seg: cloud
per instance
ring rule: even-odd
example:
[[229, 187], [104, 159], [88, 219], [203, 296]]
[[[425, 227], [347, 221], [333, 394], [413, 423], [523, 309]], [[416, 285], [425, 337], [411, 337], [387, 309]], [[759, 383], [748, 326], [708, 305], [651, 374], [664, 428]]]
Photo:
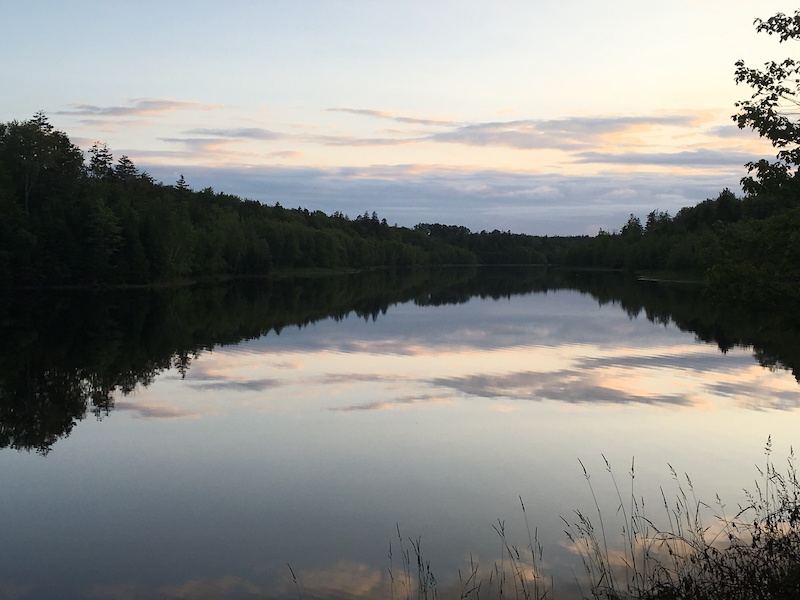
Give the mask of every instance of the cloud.
[[[465, 225], [474, 231], [497, 230], [544, 235], [596, 234], [599, 229], [619, 229], [631, 213], [644, 217], [654, 208], [675, 213], [716, 195], [724, 188], [737, 189], [752, 155], [736, 149], [698, 148], [703, 140], [719, 144], [722, 137], [710, 138], [701, 125], [714, 123], [708, 114], [692, 113], [529, 119], [467, 123], [409, 116], [379, 109], [339, 107], [327, 111], [404, 124], [410, 127], [362, 135], [306, 126], [299, 132], [277, 124], [251, 127], [184, 127], [179, 134], [160, 137], [163, 150], [123, 151], [154, 178], [173, 183], [182, 172], [194, 189], [211, 188], [246, 198], [330, 213], [340, 211], [351, 216], [375, 211], [390, 223], [408, 226], [428, 222]], [[402, 163], [403, 157], [416, 158], [417, 145], [425, 144], [420, 156], [438, 156], [435, 144], [548, 151], [549, 161], [561, 161], [548, 173], [483, 168], [466, 165]], [[331, 152], [331, 148], [351, 148], [339, 154], [352, 163], [346, 166], [294, 166]], [[185, 103], [169, 100], [140, 100], [124, 110], [166, 110]], [[672, 152], [677, 134], [700, 137]], [[380, 165], [383, 147], [390, 149], [395, 162]], [[646, 147], [638, 134], [652, 130], [654, 142]], [[374, 160], [375, 164], [357, 164], [361, 160]], [[416, 131], [418, 125], [437, 128]], [[101, 113], [115, 109], [93, 107]]]
[[398, 123], [442, 127], [447, 130], [426, 134], [409, 136], [406, 131], [391, 131], [396, 137], [339, 135], [335, 136], [307, 135], [304, 140], [331, 146], [383, 146], [430, 142], [486, 147], [504, 147], [522, 150], [547, 149], [573, 150], [591, 147], [605, 136], [660, 127], [687, 128], [696, 126], [701, 117], [691, 114], [606, 117], [577, 117], [547, 120], [522, 120], [469, 123], [444, 120], [399, 116], [389, 111], [372, 109], [330, 108], [328, 112], [337, 112], [390, 120]]
[[282, 139], [286, 137], [285, 135], [277, 132], [261, 128], [221, 128], [217, 129], [209, 128], [198, 128], [185, 131], [184, 133], [188, 135], [213, 136], [231, 139], [241, 139], [264, 140], [268, 141]]
[[467, 124], [450, 131], [433, 134], [428, 138], [437, 142], [459, 143], [474, 146], [503, 146], [518, 149], [554, 149], [571, 150], [587, 147], [597, 142], [599, 137], [626, 132], [636, 129], [659, 127], [687, 127], [695, 124], [697, 117], [690, 115], [671, 115], [667, 116], [621, 117], [579, 117], [549, 120], [523, 120]]
[[[568, 148], [584, 147], [600, 136], [655, 127], [691, 127], [697, 124], [699, 117], [691, 114], [640, 116], [579, 117], [547, 120], [522, 120], [469, 123], [445, 120], [399, 116], [389, 111], [370, 109], [332, 108], [328, 111], [346, 113], [391, 120], [397, 122], [450, 128], [450, 130], [419, 137], [402, 140], [406, 143], [410, 141], [427, 141], [465, 144], [472, 146], [505, 146], [519, 149]], [[342, 145], [352, 144], [367, 145], [370, 138], [351, 138], [341, 137], [335, 144]], [[388, 143], [382, 138], [376, 138], [376, 143]]]
[[[254, 150], [244, 150], [236, 148], [236, 140], [228, 138], [159, 138], [163, 142], [183, 145], [187, 149], [181, 152], [172, 150], [153, 152], [150, 156], [169, 158], [179, 158], [184, 157], [191, 162], [197, 162], [198, 160], [215, 161], [223, 157], [225, 162], [237, 161], [244, 162], [260, 159], [262, 155]], [[141, 154], [131, 152], [138, 159]]]
[[402, 123], [431, 126], [453, 126], [458, 125], [458, 122], [447, 120], [424, 118], [420, 118], [397, 115], [389, 111], [369, 109], [356, 109], [344, 107], [326, 109], [330, 112], [338, 112], [383, 119], [387, 119]]
[[280, 151], [270, 152], [265, 155], [270, 158], [287, 159], [301, 159], [305, 156], [305, 152], [299, 151], [286, 150], [284, 151]]
[[361, 146], [384, 146], [403, 145], [418, 142], [423, 142], [430, 138], [424, 137], [368, 137], [346, 136], [319, 136], [305, 136], [303, 140], [317, 142], [329, 146], [350, 146], [354, 147]]
[[158, 138], [162, 141], [167, 143], [182, 144], [188, 147], [193, 148], [195, 153], [199, 153], [211, 147], [218, 147], [226, 144], [230, 144], [232, 140], [213, 137], [199, 138], [200, 137], [192, 138], [168, 137], [170, 138]]
[[739, 138], [745, 140], [752, 140], [758, 135], [748, 129], [741, 129], [735, 125], [725, 125], [710, 128], [705, 131], [706, 134], [726, 139], [734, 139]]
[[618, 153], [604, 153], [593, 151], [580, 152], [574, 155], [577, 163], [595, 163], [637, 165], [677, 166], [698, 168], [707, 167], [739, 167], [754, 158], [752, 154], [744, 152], [708, 149], [700, 149], [685, 151], [656, 153], [640, 152]]
[[282, 140], [288, 140], [302, 143], [319, 144], [326, 146], [357, 147], [405, 145], [416, 142], [425, 141], [425, 137], [363, 137], [343, 135], [300, 134], [290, 135], [262, 128], [196, 128], [181, 132], [185, 135], [203, 137], [179, 137], [159, 138], [163, 142], [184, 144], [195, 148], [198, 156], [207, 152], [214, 144], [231, 143], [239, 141], [253, 141], [268, 142]]
[[149, 164], [139, 158], [137, 164], [158, 179], [172, 183], [182, 172], [194, 189], [211, 188], [263, 202], [326, 212], [340, 211], [351, 216], [375, 211], [389, 222], [405, 226], [428, 222], [464, 225], [474, 231], [498, 229], [540, 235], [596, 234], [600, 227], [608, 230], [620, 228], [631, 213], [644, 217], [656, 208], [675, 214], [679, 209], [718, 195], [723, 188], [737, 189], [745, 168], [725, 176], [703, 172], [677, 177], [671, 173], [607, 173], [589, 176], [531, 173], [407, 164], [328, 168], [277, 166], [219, 167], [176, 166]]
[[165, 99], [132, 99], [130, 104], [126, 106], [100, 106], [85, 104], [74, 105], [72, 110], [62, 111], [54, 113], [61, 115], [111, 117], [123, 117], [155, 114], [188, 108], [197, 108], [202, 106], [196, 102]]

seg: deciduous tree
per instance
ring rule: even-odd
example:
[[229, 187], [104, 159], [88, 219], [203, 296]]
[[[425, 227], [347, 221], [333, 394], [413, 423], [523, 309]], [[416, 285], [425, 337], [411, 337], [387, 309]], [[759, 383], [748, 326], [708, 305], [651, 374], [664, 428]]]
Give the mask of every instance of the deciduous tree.
[[[800, 168], [800, 78], [800, 62], [792, 58], [787, 58], [782, 61], [768, 61], [761, 69], [748, 67], [743, 60], [736, 61], [735, 82], [746, 84], [754, 90], [750, 98], [736, 103], [740, 111], [732, 117], [740, 128], [751, 128], [767, 139], [778, 149], [777, 161], [772, 162], [765, 160], [754, 161], [747, 164], [749, 172], [755, 174], [742, 180], [744, 191], [750, 194], [774, 191], [793, 182]], [[780, 43], [800, 39], [800, 10], [796, 10], [794, 15], [777, 14], [765, 20], [755, 19], [756, 31], [778, 36]]]

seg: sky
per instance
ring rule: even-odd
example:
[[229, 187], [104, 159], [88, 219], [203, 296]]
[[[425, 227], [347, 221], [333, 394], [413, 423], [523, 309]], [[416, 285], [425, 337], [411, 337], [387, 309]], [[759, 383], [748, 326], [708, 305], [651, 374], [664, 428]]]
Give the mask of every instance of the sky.
[[183, 174], [192, 189], [211, 188], [272, 204], [357, 215], [369, 212], [402, 226], [433, 222], [540, 235], [572, 235], [619, 229], [632, 213], [643, 219], [654, 209], [671, 212], [715, 196], [726, 187], [738, 193], [747, 161], [774, 155], [773, 149], [753, 132], [738, 130], [731, 119], [737, 101], [749, 97], [751, 91], [734, 83], [734, 63], [741, 58], [753, 67], [794, 55], [792, 45], [754, 31], [754, 18], [794, 12], [795, 5], [769, 0], [675, 0], [668, 2], [597, 0], [427, 0], [257, 1], [168, 0], [121, 3], [87, 0], [0, 0], [4, 24], [0, 45], [0, 122], [29, 119], [39, 109], [85, 151], [96, 142], [106, 143], [116, 159], [125, 154], [157, 180], [172, 184]]

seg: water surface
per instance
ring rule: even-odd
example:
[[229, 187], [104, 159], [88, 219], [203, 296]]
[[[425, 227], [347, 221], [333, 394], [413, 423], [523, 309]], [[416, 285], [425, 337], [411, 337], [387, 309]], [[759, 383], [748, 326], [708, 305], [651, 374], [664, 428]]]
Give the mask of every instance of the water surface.
[[800, 389], [793, 373], [796, 336], [784, 322], [774, 331], [703, 299], [700, 289], [588, 276], [547, 276], [539, 271], [472, 271], [431, 274], [369, 274], [358, 277], [162, 292], [134, 292], [98, 297], [12, 298], [3, 305], [5, 344], [2, 365], [0, 598], [369, 598], [390, 596], [389, 560], [398, 573], [399, 529], [406, 549], [418, 537], [444, 596], [471, 560], [487, 567], [500, 560], [503, 548], [493, 526], [502, 521], [513, 543], [528, 544], [520, 498], [544, 548], [544, 568], [563, 590], [571, 586], [581, 565], [563, 532], [575, 509], [591, 514], [595, 509], [578, 458], [586, 465], [601, 502], [613, 516], [616, 501], [604, 456], [627, 495], [634, 456], [636, 494], [659, 499], [658, 487], [672, 490], [669, 466], [690, 474], [698, 495], [711, 500], [717, 492], [733, 506], [756, 477], [768, 434], [779, 459], [796, 440]]

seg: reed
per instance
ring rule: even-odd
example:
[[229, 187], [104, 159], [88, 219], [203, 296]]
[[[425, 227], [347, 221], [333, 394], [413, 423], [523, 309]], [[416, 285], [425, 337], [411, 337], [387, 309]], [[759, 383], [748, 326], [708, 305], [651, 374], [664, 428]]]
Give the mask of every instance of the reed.
[[[623, 494], [609, 461], [603, 458], [616, 494], [612, 520], [599, 501], [587, 469], [580, 462], [593, 502], [593, 515], [575, 511], [570, 519], [564, 518], [565, 533], [582, 558], [583, 582], [579, 577], [580, 598], [595, 600], [769, 600], [800, 598], [800, 489], [793, 450], [789, 455], [785, 472], [777, 469], [771, 458], [772, 446], [770, 438], [765, 445], [766, 462], [759, 469], [754, 491], [745, 491], [746, 504], [737, 506], [732, 514], [717, 495], [712, 504], [698, 500], [691, 479], [669, 467], [676, 491], [672, 500], [661, 487], [659, 518], [650, 518], [644, 497], [637, 494], [634, 460], [628, 473], [629, 487]], [[493, 526], [501, 541], [501, 557], [485, 575], [471, 557], [469, 572], [459, 574], [459, 599], [487, 599], [548, 600], [553, 598], [553, 583], [542, 571], [543, 549], [537, 540], [537, 530], [531, 531], [524, 503], [519, 497], [527, 531], [527, 546], [521, 550], [509, 541], [503, 521]], [[410, 540], [411, 548], [406, 549], [398, 527], [401, 569], [396, 575], [390, 546], [390, 570], [393, 600], [435, 600], [441, 597], [429, 563], [422, 558], [420, 540]]]
[[594, 501], [596, 517], [589, 517], [577, 511], [572, 522], [566, 521], [568, 538], [580, 549], [589, 590], [583, 597], [595, 599], [666, 600], [688, 599], [705, 600], [768, 600], [800, 597], [800, 492], [793, 450], [789, 455], [785, 472], [779, 471], [771, 460], [772, 445], [769, 437], [765, 449], [766, 465], [759, 469], [754, 492], [746, 492], [747, 504], [737, 507], [732, 515], [719, 497], [711, 504], [698, 500], [689, 475], [680, 476], [669, 466], [677, 491], [672, 501], [661, 488], [663, 510], [662, 521], [659, 525], [647, 515], [644, 498], [636, 495], [634, 462], [629, 473], [630, 491], [627, 498], [621, 493], [610, 465], [606, 459], [606, 468], [613, 482], [618, 502], [617, 513], [622, 515], [622, 544], [611, 549], [606, 533], [606, 520], [595, 495], [588, 471], [583, 471]]

